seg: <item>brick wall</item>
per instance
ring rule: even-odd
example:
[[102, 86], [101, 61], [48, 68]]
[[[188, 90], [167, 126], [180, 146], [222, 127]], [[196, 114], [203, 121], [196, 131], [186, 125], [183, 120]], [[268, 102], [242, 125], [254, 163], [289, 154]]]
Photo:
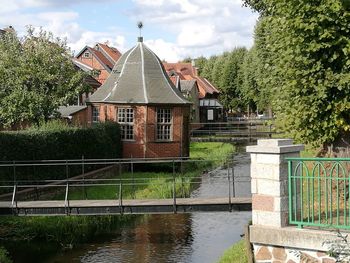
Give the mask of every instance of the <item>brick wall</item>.
[[[189, 132], [188, 123], [190, 111], [189, 106], [183, 107], [174, 107], [166, 106], [172, 109], [172, 141], [157, 141], [156, 136], [157, 123], [156, 122], [156, 112], [157, 106], [147, 106], [143, 105], [137, 106], [134, 105], [134, 132], [134, 141], [123, 141], [123, 157], [128, 158], [142, 158], [171, 157], [187, 157], [189, 154]], [[118, 107], [130, 107], [126, 105], [94, 104], [89, 106], [87, 111], [88, 117], [88, 122], [92, 122], [92, 106], [100, 108], [100, 121], [103, 122], [107, 120], [117, 121], [117, 113]]]
[[322, 251], [302, 250], [298, 250], [294, 248], [290, 248], [274, 246], [259, 245], [255, 244], [254, 247], [254, 252], [255, 262], [258, 263], [274, 262], [279, 263], [297, 263], [301, 262], [314, 263], [334, 263], [337, 261]]
[[103, 84], [108, 77], [110, 73], [106, 70], [102, 64], [101, 64], [91, 53], [89, 58], [84, 57], [84, 53], [86, 52], [83, 52], [77, 59], [90, 66], [95, 69], [100, 71], [100, 73], [98, 77], [96, 78], [99, 82]]
[[88, 111], [89, 110], [86, 109], [82, 110], [72, 115], [72, 123], [75, 125], [83, 126], [86, 125], [87, 121], [88, 115], [87, 116]]

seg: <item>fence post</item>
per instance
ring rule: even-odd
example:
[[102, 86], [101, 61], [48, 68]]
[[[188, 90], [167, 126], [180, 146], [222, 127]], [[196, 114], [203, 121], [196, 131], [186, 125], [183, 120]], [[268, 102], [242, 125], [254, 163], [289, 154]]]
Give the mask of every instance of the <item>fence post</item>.
[[235, 176], [234, 171], [234, 154], [232, 154], [232, 188], [233, 186], [232, 194], [234, 198], [235, 196], [235, 181], [234, 174]]
[[15, 216], [18, 212], [18, 209], [16, 196], [17, 192], [17, 183], [15, 183], [14, 186], [12, 198], [12, 211]]
[[87, 194], [85, 184], [85, 168], [84, 159], [84, 155], [82, 155], [82, 168], [83, 182], [83, 186], [84, 196], [87, 201]]
[[133, 199], [135, 199], [135, 187], [134, 172], [134, 168], [132, 156], [131, 157], [131, 165], [132, 181], [132, 187], [133, 195]]
[[65, 201], [65, 202], [64, 206], [65, 204], [66, 215], [69, 215], [69, 197], [68, 199], [69, 193], [69, 181], [67, 177], [66, 186]]
[[123, 214], [123, 206], [122, 197], [123, 199], [122, 190], [122, 179], [120, 176], [119, 183], [119, 206], [120, 214]]
[[177, 213], [176, 200], [176, 185], [175, 170], [175, 161], [173, 158], [173, 210], [175, 215]]
[[251, 181], [252, 203], [252, 213], [253, 225], [258, 225], [278, 227], [283, 227], [288, 225], [288, 164], [285, 159], [288, 157], [299, 157], [300, 151], [304, 149], [304, 145], [293, 145], [293, 140], [289, 139], [265, 139], [263, 140], [258, 140], [258, 144], [255, 146], [248, 146], [247, 150], [251, 155]]
[[231, 195], [231, 186], [230, 177], [230, 173], [229, 158], [227, 161], [227, 172], [228, 184], [229, 194], [228, 192], [229, 198], [229, 211], [232, 212], [232, 208]]

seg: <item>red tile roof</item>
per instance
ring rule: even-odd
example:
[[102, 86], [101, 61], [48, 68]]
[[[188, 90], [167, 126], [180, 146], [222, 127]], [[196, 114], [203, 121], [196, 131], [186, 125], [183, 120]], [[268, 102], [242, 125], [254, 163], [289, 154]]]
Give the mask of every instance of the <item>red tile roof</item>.
[[116, 48], [108, 46], [107, 44], [98, 43], [95, 45], [98, 45], [101, 49], [103, 54], [104, 52], [106, 56], [106, 57], [112, 60], [111, 62], [114, 64], [116, 63], [121, 56], [121, 53]]
[[108, 67], [109, 71], [112, 69], [113, 69], [115, 63], [113, 63], [109, 60], [106, 57], [103, 53], [97, 50], [92, 48], [88, 48], [90, 52], [94, 54], [98, 59], [103, 64]]
[[196, 74], [196, 69], [193, 67], [191, 63], [163, 63], [164, 67], [165, 67], [166, 71], [174, 70], [175, 72], [180, 73], [184, 75], [188, 75], [195, 76]]
[[179, 76], [181, 80], [196, 80], [199, 90], [199, 97], [202, 98], [206, 97], [208, 94], [212, 95], [217, 96], [220, 92], [217, 88], [206, 79], [197, 75], [197, 69], [190, 63], [163, 63], [164, 66], [169, 75], [174, 73], [174, 72]]

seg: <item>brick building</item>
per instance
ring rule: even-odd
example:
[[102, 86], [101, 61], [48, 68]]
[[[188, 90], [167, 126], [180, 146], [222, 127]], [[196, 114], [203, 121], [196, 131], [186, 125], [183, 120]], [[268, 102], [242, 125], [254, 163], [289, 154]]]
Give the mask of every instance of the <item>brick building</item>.
[[118, 61], [115, 65], [109, 77], [104, 83], [87, 101], [88, 109], [88, 118], [91, 123], [110, 120], [120, 123], [122, 129], [123, 153], [123, 158], [185, 157], [189, 155], [189, 125], [190, 109], [191, 103], [182, 96], [181, 92], [177, 89], [169, 78], [159, 58], [143, 43], [143, 39], [140, 37], [137, 45], [125, 53]]
[[106, 44], [97, 43], [93, 48], [86, 46], [75, 56], [76, 59], [96, 70], [100, 70], [100, 73], [96, 79], [98, 81], [101, 83], [104, 83], [110, 74], [115, 64], [121, 56], [121, 54], [115, 47], [111, 47]]

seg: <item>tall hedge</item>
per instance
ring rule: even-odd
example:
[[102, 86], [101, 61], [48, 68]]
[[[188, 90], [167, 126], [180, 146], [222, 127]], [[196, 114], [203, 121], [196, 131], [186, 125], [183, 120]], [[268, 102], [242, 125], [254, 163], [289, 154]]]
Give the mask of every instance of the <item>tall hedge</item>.
[[[0, 132], [0, 162], [7, 162], [29, 160], [54, 160], [81, 159], [83, 155], [85, 159], [121, 158], [120, 126], [116, 123], [102, 123], [88, 128], [66, 127], [63, 126], [52, 129], [34, 129], [16, 132]], [[50, 169], [50, 172], [43, 172], [44, 168], [36, 167], [31, 167], [27, 169], [18, 167], [16, 172], [20, 175], [27, 174], [26, 178], [54, 179], [65, 178], [65, 167], [56, 167], [56, 173], [54, 169]], [[0, 169], [1, 180], [4, 176], [11, 179], [11, 169]], [[76, 169], [71, 169], [70, 175], [74, 175], [78, 171], [72, 172]]]
[[14, 132], [0, 132], [0, 161], [27, 160], [49, 160], [80, 159], [83, 155], [85, 159], [92, 158], [117, 158], [121, 157], [121, 151], [120, 132], [119, 125], [115, 123], [103, 123], [87, 128], [66, 128], [50, 130], [33, 130]]

